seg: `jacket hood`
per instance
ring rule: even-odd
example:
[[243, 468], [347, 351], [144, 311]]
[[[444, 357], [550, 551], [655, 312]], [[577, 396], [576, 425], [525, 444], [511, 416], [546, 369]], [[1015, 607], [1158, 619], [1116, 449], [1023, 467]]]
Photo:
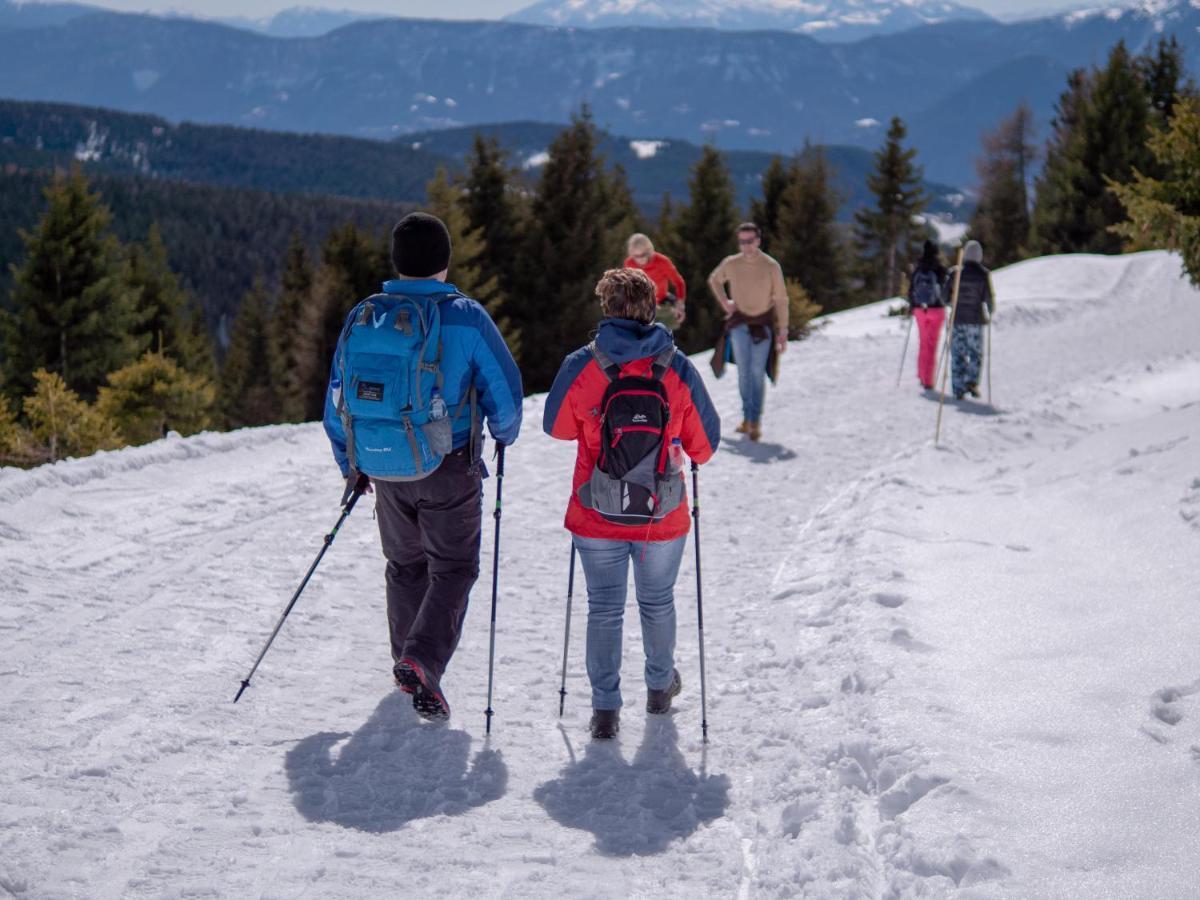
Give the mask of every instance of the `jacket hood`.
[[979, 242], [972, 240], [967, 243], [964, 249], [964, 261], [968, 263], [975, 263], [982, 264], [983, 260], [983, 251]]
[[596, 338], [597, 345], [614, 362], [622, 365], [632, 361], [657, 355], [673, 343], [672, 335], [665, 325], [658, 323], [643, 324], [634, 320], [621, 318], [606, 318], [601, 320]]

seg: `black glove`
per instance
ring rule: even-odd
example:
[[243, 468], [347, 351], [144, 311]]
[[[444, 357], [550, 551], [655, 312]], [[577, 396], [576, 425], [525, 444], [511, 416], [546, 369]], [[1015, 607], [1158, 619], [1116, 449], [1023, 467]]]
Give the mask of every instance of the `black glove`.
[[340, 506], [345, 507], [354, 495], [371, 491], [370, 479], [367, 475], [361, 473], [355, 469], [351, 469], [345, 480], [345, 489], [341, 499]]

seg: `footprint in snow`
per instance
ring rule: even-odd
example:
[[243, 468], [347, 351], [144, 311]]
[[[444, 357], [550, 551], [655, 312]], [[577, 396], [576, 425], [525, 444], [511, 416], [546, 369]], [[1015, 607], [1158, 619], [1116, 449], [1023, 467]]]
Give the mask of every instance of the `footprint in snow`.
[[1160, 689], [1152, 694], [1151, 713], [1152, 722], [1149, 727], [1143, 726], [1142, 731], [1160, 744], [1170, 743], [1169, 733], [1161, 731], [1157, 726], [1166, 726], [1173, 729], [1187, 718], [1189, 701], [1200, 694], [1200, 679], [1190, 685], [1176, 686], [1168, 686]]
[[877, 593], [872, 596], [872, 600], [879, 605], [891, 609], [895, 609], [901, 607], [906, 602], [907, 598], [902, 595], [895, 593]]

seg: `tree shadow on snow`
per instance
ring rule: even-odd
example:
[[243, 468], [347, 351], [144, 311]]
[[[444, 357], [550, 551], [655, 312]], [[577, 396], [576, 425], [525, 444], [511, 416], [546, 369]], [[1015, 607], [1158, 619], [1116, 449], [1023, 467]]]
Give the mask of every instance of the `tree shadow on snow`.
[[742, 437], [742, 440], [734, 440], [722, 441], [721, 447], [731, 453], [747, 458], [753, 463], [768, 463], [795, 459], [798, 455], [795, 451], [780, 444], [764, 441], [754, 442]]
[[440, 815], [456, 815], [501, 798], [506, 791], [508, 772], [499, 752], [487, 749], [477, 752], [467, 768], [471, 740], [467, 732], [421, 722], [411, 708], [411, 698], [397, 691], [383, 699], [367, 722], [355, 733], [319, 733], [303, 739], [286, 754], [285, 766], [295, 806], [309, 821], [328, 822], [373, 833], [392, 832], [415, 820]]
[[730, 782], [727, 776], [698, 775], [689, 768], [678, 748], [678, 734], [670, 716], [648, 716], [644, 740], [630, 764], [622, 758], [618, 741], [589, 741], [580, 760], [573, 758], [556, 780], [545, 783], [534, 791], [534, 798], [561, 825], [593, 832], [599, 852], [614, 856], [649, 855], [664, 852], [673, 841], [692, 835], [700, 826], [723, 816], [728, 806]]

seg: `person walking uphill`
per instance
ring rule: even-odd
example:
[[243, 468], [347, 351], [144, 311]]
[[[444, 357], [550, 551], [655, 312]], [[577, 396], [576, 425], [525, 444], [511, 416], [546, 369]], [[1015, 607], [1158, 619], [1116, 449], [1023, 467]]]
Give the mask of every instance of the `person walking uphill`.
[[[976, 398], [980, 396], [978, 386], [983, 355], [983, 325], [991, 320], [995, 305], [990, 273], [983, 265], [983, 252], [980, 243], [972, 240], [966, 244], [951, 337], [952, 389], [956, 399], [962, 399], [967, 392]], [[956, 267], [951, 269], [943, 293], [943, 301], [950, 302]]]
[[482, 307], [446, 282], [451, 256], [450, 234], [439, 218], [413, 212], [394, 227], [391, 256], [398, 277], [383, 284], [382, 292], [363, 300], [350, 312], [337, 343], [327, 392], [324, 425], [349, 495], [362, 478], [368, 478], [376, 491], [376, 513], [384, 557], [387, 610], [394, 678], [399, 689], [412, 695], [414, 710], [427, 719], [445, 719], [451, 710], [439, 684], [458, 643], [470, 590], [478, 576], [482, 517], [482, 416], [496, 442], [506, 446], [517, 438], [521, 422], [523, 391], [519, 372], [497, 328]]
[[908, 294], [909, 312], [916, 321], [919, 334], [919, 347], [917, 367], [919, 381], [925, 389], [932, 389], [936, 375], [938, 338], [945, 320], [945, 305], [943, 299], [943, 289], [947, 281], [947, 271], [941, 260], [937, 245], [931, 241], [925, 240], [922, 255], [916, 264], [910, 279]]
[[673, 330], [677, 329], [685, 322], [686, 283], [671, 260], [666, 256], [656, 251], [650, 239], [645, 234], [635, 233], [627, 242], [628, 256], [624, 263], [624, 267], [643, 270], [654, 283], [657, 303], [655, 319]]
[[736, 233], [740, 252], [725, 258], [709, 275], [708, 286], [726, 314], [725, 331], [714, 350], [712, 365], [715, 374], [721, 377], [726, 359], [726, 340], [731, 345], [733, 361], [738, 369], [738, 381], [743, 407], [743, 420], [736, 430], [747, 435], [753, 442], [760, 439], [766, 375], [770, 374], [772, 382], [777, 381], [779, 356], [787, 349], [788, 299], [782, 271], [777, 261], [760, 250], [761, 232], [755, 223], [745, 222], [737, 227]]
[[617, 735], [622, 701], [620, 672], [623, 620], [631, 559], [646, 662], [647, 712], [665, 714], [683, 685], [674, 664], [675, 634], [674, 586], [690, 525], [683, 468], [683, 452], [700, 465], [710, 460], [720, 441], [720, 422], [697, 371], [685, 355], [676, 351], [669, 329], [655, 322], [655, 287], [645, 273], [631, 269], [608, 270], [595, 287], [604, 317], [593, 342], [567, 356], [546, 399], [543, 429], [554, 438], [577, 442], [577, 456], [565, 523], [581, 559], [588, 591], [587, 669], [592, 691], [591, 735], [598, 739]]

